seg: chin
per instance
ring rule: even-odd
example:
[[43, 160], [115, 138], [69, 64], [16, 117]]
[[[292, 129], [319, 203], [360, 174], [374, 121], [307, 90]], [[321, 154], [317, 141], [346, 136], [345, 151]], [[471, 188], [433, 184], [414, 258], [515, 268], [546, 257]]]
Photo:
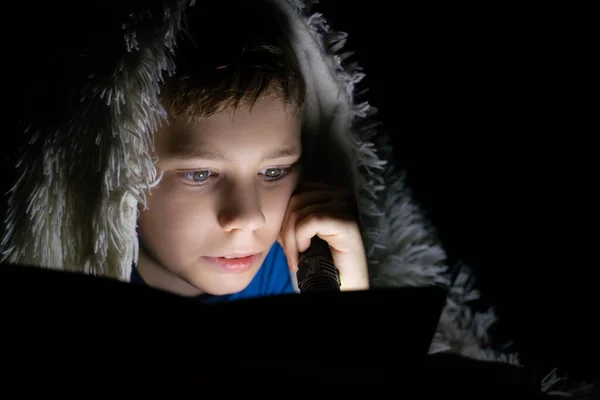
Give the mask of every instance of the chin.
[[236, 276], [224, 275], [220, 275], [215, 277], [214, 281], [210, 283], [204, 282], [205, 284], [196, 286], [204, 293], [217, 296], [237, 293], [245, 289], [249, 285], [256, 274], [256, 271], [249, 271], [245, 273]]
[[248, 284], [242, 285], [226, 285], [218, 287], [212, 287], [205, 291], [205, 293], [211, 295], [216, 296], [229, 295], [237, 293], [243, 290], [248, 286], [250, 282], [246, 283]]

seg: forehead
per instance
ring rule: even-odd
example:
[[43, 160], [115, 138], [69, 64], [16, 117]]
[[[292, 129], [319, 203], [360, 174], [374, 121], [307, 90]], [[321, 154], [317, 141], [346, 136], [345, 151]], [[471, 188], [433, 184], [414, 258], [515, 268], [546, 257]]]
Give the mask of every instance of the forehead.
[[199, 150], [214, 150], [222, 153], [239, 149], [243, 149], [249, 152], [262, 150], [266, 147], [283, 146], [300, 146], [301, 117], [295, 108], [275, 98], [261, 98], [251, 108], [247, 106], [241, 106], [236, 109], [227, 110], [185, 125], [173, 121], [169, 127], [158, 132], [156, 144], [161, 156], [184, 156]]

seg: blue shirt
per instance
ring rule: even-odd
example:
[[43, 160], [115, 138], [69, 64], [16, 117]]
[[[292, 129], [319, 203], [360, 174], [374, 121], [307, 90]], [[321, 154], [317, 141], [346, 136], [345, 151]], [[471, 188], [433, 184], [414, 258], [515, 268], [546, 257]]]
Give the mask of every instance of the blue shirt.
[[[198, 296], [198, 300], [209, 303], [214, 303], [231, 301], [252, 298], [295, 293], [291, 279], [287, 261], [282, 248], [279, 243], [275, 242], [261, 266], [251, 282], [244, 290], [233, 294], [216, 296], [208, 295], [202, 295]], [[134, 267], [130, 278], [131, 283], [146, 284], [136, 268]]]

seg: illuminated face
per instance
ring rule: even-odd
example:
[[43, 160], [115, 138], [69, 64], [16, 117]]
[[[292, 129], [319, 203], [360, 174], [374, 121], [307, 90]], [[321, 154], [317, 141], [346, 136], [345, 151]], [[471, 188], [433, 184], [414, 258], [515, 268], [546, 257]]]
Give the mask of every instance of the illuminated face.
[[156, 133], [156, 150], [159, 160], [157, 167], [163, 174], [162, 179], [147, 198], [148, 209], [141, 211], [138, 220], [138, 230], [141, 246], [138, 270], [148, 285], [187, 296], [204, 293], [218, 295], [234, 293], [243, 290], [254, 277], [278, 235], [289, 200], [298, 183], [300, 170], [301, 142], [300, 137], [301, 121], [295, 109], [274, 98], [266, 97], [259, 100], [251, 109], [245, 108], [219, 113], [201, 120], [190, 129], [179, 131], [174, 127], [166, 127]]

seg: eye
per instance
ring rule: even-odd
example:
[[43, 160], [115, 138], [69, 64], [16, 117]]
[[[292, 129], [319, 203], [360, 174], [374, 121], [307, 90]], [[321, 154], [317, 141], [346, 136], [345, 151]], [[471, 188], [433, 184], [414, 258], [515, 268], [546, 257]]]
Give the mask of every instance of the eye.
[[185, 180], [189, 181], [190, 184], [197, 185], [205, 184], [209, 179], [215, 175], [212, 171], [208, 170], [198, 170], [194, 171], [190, 171], [180, 172], [178, 174], [182, 176]]
[[286, 168], [269, 168], [259, 171], [259, 174], [264, 176], [264, 179], [268, 181], [273, 181], [281, 178], [287, 174], [289, 172], [290, 168], [288, 167]]

